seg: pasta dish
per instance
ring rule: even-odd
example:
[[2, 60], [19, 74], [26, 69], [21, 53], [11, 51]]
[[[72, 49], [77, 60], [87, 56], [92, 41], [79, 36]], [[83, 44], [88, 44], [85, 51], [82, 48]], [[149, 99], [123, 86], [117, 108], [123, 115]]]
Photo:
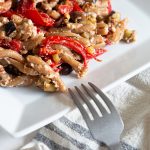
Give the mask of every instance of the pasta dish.
[[62, 80], [60, 75], [67, 75], [74, 71], [79, 79], [80, 78], [87, 74], [88, 66], [89, 59], [95, 59], [97, 61], [101, 61], [97, 57], [106, 52], [106, 46], [118, 43], [120, 41], [128, 43], [135, 41], [135, 31], [127, 29], [127, 18], [122, 19], [120, 13], [112, 10], [111, 1], [109, 0], [2, 0], [0, 3], [0, 87], [10, 87], [34, 85], [48, 92], [60, 91], [64, 93], [67, 89]]

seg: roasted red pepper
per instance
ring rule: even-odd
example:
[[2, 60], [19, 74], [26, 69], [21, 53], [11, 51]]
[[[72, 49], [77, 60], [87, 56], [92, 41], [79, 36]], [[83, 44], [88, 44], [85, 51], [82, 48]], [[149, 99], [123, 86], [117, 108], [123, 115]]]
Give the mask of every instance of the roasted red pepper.
[[47, 56], [55, 54], [57, 54], [57, 50], [53, 50], [50, 46], [49, 48], [47, 47], [42, 47], [41, 49], [40, 47], [39, 55], [42, 56]]
[[75, 0], [66, 0], [66, 3], [64, 5], [60, 5], [59, 4], [58, 9], [61, 14], [71, 13], [70, 12], [74, 11], [78, 11], [82, 12], [83, 11], [80, 7], [77, 1]]
[[47, 48], [48, 50], [49, 48], [52, 44], [60, 44], [70, 48], [72, 50], [79, 54], [83, 57], [84, 61], [84, 65], [87, 66], [87, 58], [86, 54], [87, 50], [85, 46], [83, 45], [78, 41], [71, 38], [60, 36], [50, 36], [43, 40], [42, 45], [42, 47], [39, 52], [40, 53], [41, 53], [40, 51], [43, 50], [43, 47]]
[[10, 41], [4, 40], [5, 39], [1, 40], [0, 41], [0, 47], [7, 48], [7, 49], [11, 49], [18, 52], [22, 49], [22, 45], [21, 41], [14, 39]]
[[21, 11], [26, 11], [26, 9], [31, 9], [36, 7], [34, 1], [30, 0], [20, 0], [20, 7]]
[[101, 55], [107, 51], [104, 49], [96, 49], [94, 54], [89, 54], [87, 48], [77, 40], [72, 39], [72, 38], [61, 36], [50, 36], [43, 40], [42, 44], [42, 48], [41, 46], [39, 53], [40, 56], [44, 56], [46, 57], [57, 53], [57, 51], [52, 49], [51, 46], [51, 45], [56, 44], [60, 44], [70, 48], [72, 50], [79, 54], [83, 57], [84, 61], [84, 65], [87, 66], [87, 61], [88, 59], [92, 59], [92, 58], [96, 59], [96, 57]]
[[69, 5], [59, 5], [58, 7], [58, 11], [62, 14], [66, 14], [70, 13], [73, 9], [73, 7]]
[[32, 20], [36, 25], [41, 26], [53, 26], [54, 22], [54, 20], [48, 16], [48, 15], [44, 13], [40, 13], [35, 9], [30, 9], [26, 10], [23, 14], [23, 16], [27, 17], [27, 18]]
[[69, 0], [72, 1], [73, 5], [73, 11], [76, 11], [83, 12], [83, 11], [76, 0]]
[[35, 5], [32, 1], [26, 0], [22, 0], [21, 3], [21, 5], [19, 11], [21, 14], [29, 19], [31, 19], [36, 25], [41, 26], [53, 26], [54, 24], [54, 20], [45, 13], [42, 13], [37, 10]]
[[110, 14], [112, 10], [112, 8], [110, 0], [108, 0], [108, 13]]
[[18, 52], [22, 49], [22, 42], [18, 40], [14, 39], [10, 41], [10, 49], [14, 50]]
[[96, 49], [95, 52], [95, 54], [91, 55], [92, 54], [87, 54], [87, 59], [93, 59], [94, 57], [94, 59], [99, 56], [105, 53], [107, 50], [103, 49], [99, 48], [101, 49]]
[[17, 14], [17, 13], [11, 10], [8, 11], [2, 14], [4, 17], [9, 17], [7, 18], [11, 19], [12, 15]]

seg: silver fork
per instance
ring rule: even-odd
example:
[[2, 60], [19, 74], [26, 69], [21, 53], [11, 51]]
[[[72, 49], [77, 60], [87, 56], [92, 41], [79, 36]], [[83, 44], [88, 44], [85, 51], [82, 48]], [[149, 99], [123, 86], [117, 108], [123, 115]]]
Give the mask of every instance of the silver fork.
[[[109, 148], [111, 150], [119, 150], [120, 148], [120, 136], [122, 132], [124, 127], [123, 122], [120, 116], [115, 107], [106, 95], [97, 87], [92, 83], [89, 82], [90, 88], [94, 89], [92, 90], [90, 89], [86, 86], [82, 84], [81, 85], [83, 88], [85, 92], [82, 92], [79, 88], [75, 86], [77, 93], [73, 92], [73, 90], [69, 89], [69, 93], [70, 93], [73, 100], [79, 109], [93, 137], [95, 139], [101, 143], [105, 143]], [[95, 93], [99, 95], [105, 103], [108, 108], [109, 108], [110, 112], [108, 112], [108, 111], [96, 96]], [[95, 108], [90, 101], [90, 99], [92, 99], [100, 111], [102, 115], [101, 117], [98, 112]], [[93, 117], [93, 119], [92, 120], [87, 110], [83, 105], [82, 101], [86, 104], [89, 110]]]

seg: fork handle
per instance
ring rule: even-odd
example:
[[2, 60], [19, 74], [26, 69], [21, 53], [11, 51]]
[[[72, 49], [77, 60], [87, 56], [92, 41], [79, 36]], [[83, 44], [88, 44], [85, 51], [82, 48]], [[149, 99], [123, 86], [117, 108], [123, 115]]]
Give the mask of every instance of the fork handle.
[[110, 146], [110, 150], [121, 150], [121, 146], [120, 143], [120, 142], [113, 145]]

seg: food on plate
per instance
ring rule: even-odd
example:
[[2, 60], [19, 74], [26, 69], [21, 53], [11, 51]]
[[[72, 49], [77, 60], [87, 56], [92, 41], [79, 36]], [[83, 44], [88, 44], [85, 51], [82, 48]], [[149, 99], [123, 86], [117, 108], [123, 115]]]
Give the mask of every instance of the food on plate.
[[12, 0], [4, 0], [0, 2], [0, 86], [5, 87], [25, 86], [30, 85], [35, 85], [48, 92], [60, 91], [63, 92], [67, 90], [61, 78], [61, 75], [67, 75], [74, 71], [79, 79], [87, 73], [89, 60], [92, 59], [99, 61], [98, 57], [107, 51], [105, 49], [107, 45], [115, 44], [121, 41], [128, 43], [135, 41], [135, 31], [127, 29], [127, 18], [121, 20], [121, 16], [119, 12], [112, 11], [111, 3], [110, 0], [84, 1], [86, 0]]

